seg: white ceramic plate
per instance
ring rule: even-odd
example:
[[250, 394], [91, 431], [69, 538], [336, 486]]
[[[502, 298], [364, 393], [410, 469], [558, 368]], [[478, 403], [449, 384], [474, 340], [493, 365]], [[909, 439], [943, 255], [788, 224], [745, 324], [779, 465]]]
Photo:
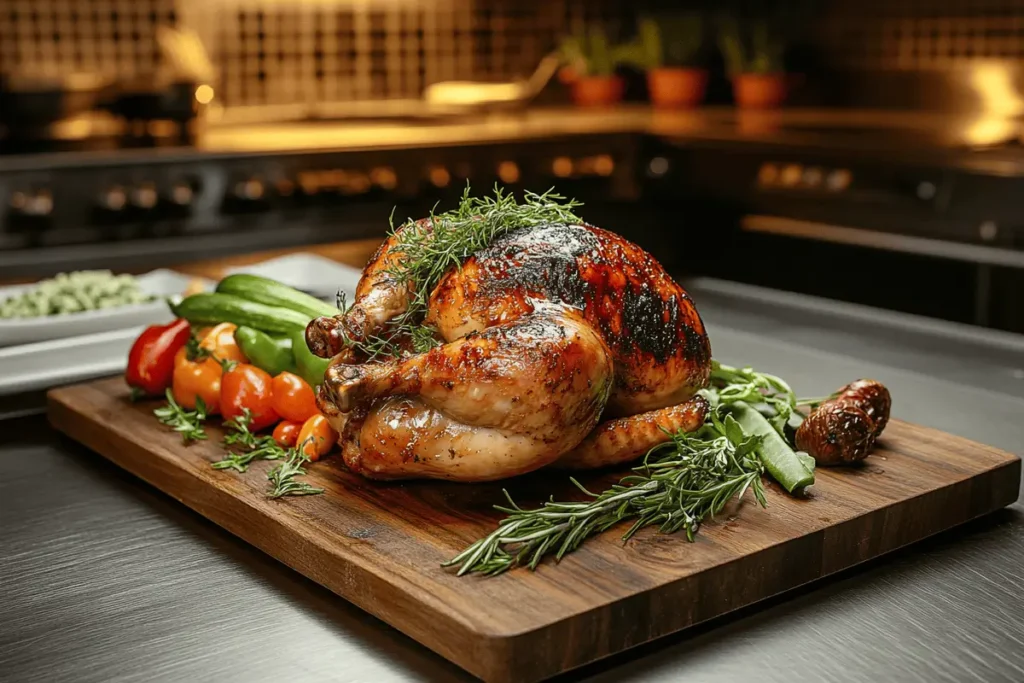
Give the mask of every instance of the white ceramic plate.
[[145, 326], [139, 326], [114, 331], [27, 344], [0, 349], [0, 395], [17, 394], [122, 373], [126, 366], [128, 353], [132, 345]]
[[257, 275], [275, 280], [333, 304], [339, 290], [347, 292], [349, 303], [353, 299], [355, 289], [361, 275], [360, 270], [311, 253], [297, 253], [245, 266], [229, 269], [225, 274], [242, 273]]
[[[137, 277], [141, 290], [161, 298], [150, 303], [60, 315], [31, 318], [0, 320], [0, 347], [88, 335], [128, 328], [169, 322], [174, 318], [163, 298], [178, 296], [184, 291], [193, 278], [171, 270], [159, 269]], [[32, 287], [32, 284], [7, 287], [0, 287], [0, 301]], [[213, 286], [206, 282], [208, 288]]]

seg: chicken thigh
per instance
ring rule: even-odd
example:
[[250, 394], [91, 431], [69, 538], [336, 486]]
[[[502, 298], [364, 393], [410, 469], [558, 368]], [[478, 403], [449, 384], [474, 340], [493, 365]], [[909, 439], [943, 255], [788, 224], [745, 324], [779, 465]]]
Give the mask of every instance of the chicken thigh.
[[385, 242], [365, 268], [352, 308], [335, 318], [318, 318], [307, 327], [307, 343], [318, 356], [334, 357], [317, 399], [321, 410], [336, 429], [346, 465], [370, 478], [439, 478], [464, 481], [501, 479], [549, 465], [576, 469], [628, 462], [668, 438], [664, 431], [693, 430], [703, 423], [708, 404], [695, 394], [709, 380], [711, 352], [704, 326], [690, 298], [650, 255], [620, 236], [589, 225], [549, 225], [510, 230], [448, 272], [431, 292], [425, 323], [435, 329], [443, 343], [428, 352], [382, 362], [366, 362], [346, 339], [360, 341], [379, 333], [409, 306], [410, 290], [391, 274], [401, 258], [395, 235]]

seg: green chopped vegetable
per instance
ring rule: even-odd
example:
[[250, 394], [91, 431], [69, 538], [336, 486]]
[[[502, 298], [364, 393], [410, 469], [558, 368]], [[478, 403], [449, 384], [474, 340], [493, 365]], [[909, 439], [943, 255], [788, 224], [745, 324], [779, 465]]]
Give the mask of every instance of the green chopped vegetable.
[[80, 271], [59, 274], [53, 278], [41, 281], [31, 288], [0, 303], [0, 319], [32, 318], [114, 308], [154, 301], [156, 297], [143, 291], [135, 278], [129, 275], [116, 275], [106, 270]]

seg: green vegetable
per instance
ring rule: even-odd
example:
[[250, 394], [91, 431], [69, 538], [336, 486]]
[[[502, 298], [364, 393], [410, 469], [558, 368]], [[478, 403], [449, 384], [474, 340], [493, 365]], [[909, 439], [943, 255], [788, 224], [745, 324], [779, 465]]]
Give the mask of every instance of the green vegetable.
[[759, 436], [762, 440], [756, 451], [769, 473], [789, 492], [814, 484], [814, 474], [807, 467], [776, 429], [762, 414], [746, 403], [738, 401], [728, 406], [729, 413], [745, 434]]
[[334, 316], [340, 314], [338, 309], [310, 295], [273, 280], [250, 274], [232, 274], [219, 281], [215, 292], [238, 296], [245, 299], [270, 306], [285, 308], [307, 315], [311, 319], [322, 316]]
[[244, 355], [252, 364], [273, 376], [285, 371], [294, 371], [295, 365], [291, 346], [292, 342], [290, 337], [275, 338], [254, 328], [240, 326], [235, 330], [234, 337]]
[[304, 330], [310, 320], [309, 316], [290, 309], [275, 307], [247, 300], [237, 296], [223, 293], [198, 293], [185, 298], [177, 305], [171, 304], [171, 310], [178, 317], [184, 318], [195, 324], [216, 324], [222, 322], [230, 322], [240, 326], [250, 327], [266, 332], [282, 333], [289, 334], [296, 330]]
[[70, 273], [61, 273], [51, 279], [42, 280], [33, 287], [0, 303], [0, 319], [28, 318], [75, 313], [152, 302], [157, 298], [142, 291], [136, 279], [129, 275], [115, 275], [109, 271], [77, 271]]
[[298, 375], [304, 379], [310, 386], [314, 388], [323, 383], [325, 373], [331, 361], [314, 355], [309, 349], [306, 342], [304, 330], [300, 330], [292, 333], [291, 339], [292, 343], [292, 351]]

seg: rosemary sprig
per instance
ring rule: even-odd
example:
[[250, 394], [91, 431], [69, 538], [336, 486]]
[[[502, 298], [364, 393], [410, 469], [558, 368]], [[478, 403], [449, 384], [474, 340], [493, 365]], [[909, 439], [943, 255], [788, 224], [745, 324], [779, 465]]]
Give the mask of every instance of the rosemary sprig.
[[162, 424], [169, 426], [175, 431], [181, 433], [183, 443], [187, 444], [191, 441], [206, 440], [207, 436], [203, 428], [203, 422], [207, 417], [207, 407], [200, 397], [196, 397], [196, 409], [188, 410], [179, 405], [174, 399], [171, 389], [167, 389], [165, 393], [167, 405], [153, 410], [154, 414]]
[[448, 271], [460, 267], [465, 260], [490, 244], [498, 237], [514, 229], [554, 224], [580, 223], [581, 219], [573, 211], [580, 203], [563, 197], [552, 190], [539, 194], [527, 191], [521, 204], [513, 194], [496, 187], [493, 196], [472, 197], [468, 184], [457, 208], [443, 213], [431, 213], [428, 223], [420, 223], [410, 220], [396, 229], [392, 223], [392, 235], [397, 235], [393, 249], [402, 256], [387, 273], [398, 283], [410, 287], [410, 301], [407, 310], [392, 321], [380, 335], [366, 340], [348, 340], [348, 344], [367, 355], [370, 360], [383, 356], [400, 356], [406, 347], [422, 353], [438, 343], [431, 329], [422, 326], [430, 294]]
[[554, 554], [556, 561], [577, 548], [588, 538], [626, 520], [635, 520], [623, 536], [624, 542], [643, 527], [657, 525], [664, 534], [684, 530], [691, 542], [701, 523], [719, 513], [730, 499], [741, 499], [749, 488], [762, 508], [766, 504], [761, 479], [764, 468], [754, 452], [760, 441], [760, 437], [748, 437], [730, 425], [731, 438], [712, 425], [706, 425], [696, 433], [675, 433], [668, 442], [652, 449], [641, 466], [600, 494], [591, 493], [575, 480], [570, 480], [592, 500], [580, 502], [557, 502], [552, 499], [535, 509], [523, 509], [505, 492], [509, 505], [495, 508], [508, 515], [494, 532], [470, 546], [443, 566], [459, 566], [458, 574], [475, 573], [494, 575], [522, 565], [534, 570], [545, 556]]
[[268, 472], [267, 477], [270, 483], [270, 488], [267, 495], [271, 498], [279, 498], [285, 496], [297, 496], [314, 495], [323, 493], [324, 489], [313, 486], [306, 482], [296, 480], [296, 477], [307, 474], [304, 465], [310, 460], [304, 453], [301, 445], [290, 450], [286, 459]]
[[224, 423], [224, 427], [228, 430], [221, 443], [226, 447], [240, 446], [246, 450], [231, 452], [223, 459], [210, 464], [214, 469], [232, 469], [241, 473], [246, 472], [250, 464], [256, 460], [277, 460], [287, 457], [288, 452], [284, 449], [269, 435], [260, 436], [251, 432], [251, 412], [245, 407], [242, 414]]

